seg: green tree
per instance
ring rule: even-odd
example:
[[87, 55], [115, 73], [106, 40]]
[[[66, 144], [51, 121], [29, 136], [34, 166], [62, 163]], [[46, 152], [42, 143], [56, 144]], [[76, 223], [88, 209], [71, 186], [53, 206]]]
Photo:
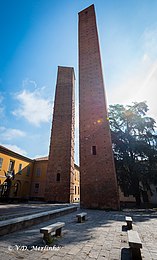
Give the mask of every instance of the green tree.
[[150, 190], [150, 183], [157, 183], [157, 136], [155, 133], [156, 128], [154, 119], [146, 115], [148, 111], [148, 107], [146, 102], [134, 102], [133, 105], [129, 105], [125, 106], [118, 104], [114, 105], [110, 105], [109, 110], [109, 115], [113, 148], [115, 160], [118, 182], [121, 188], [125, 195], [131, 195], [131, 194], [135, 196], [137, 205], [140, 205], [140, 184], [142, 185], [142, 189], [146, 190]]

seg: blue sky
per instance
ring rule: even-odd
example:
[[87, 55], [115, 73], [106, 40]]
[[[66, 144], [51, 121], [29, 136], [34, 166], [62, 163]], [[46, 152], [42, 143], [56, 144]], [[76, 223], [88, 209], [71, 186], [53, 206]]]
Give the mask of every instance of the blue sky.
[[[0, 144], [25, 155], [32, 158], [48, 155], [52, 114], [52, 109], [53, 105], [58, 65], [65, 66], [73, 66], [76, 74], [76, 107], [78, 107], [78, 17], [77, 13], [91, 4], [95, 4], [104, 77], [107, 95], [108, 105], [117, 103], [128, 104], [135, 101], [141, 101], [146, 100], [150, 109], [149, 114], [157, 120], [156, 98], [157, 76], [157, 0], [96, 0], [92, 1], [74, 0], [0, 0], [0, 34], [1, 38], [0, 43]], [[78, 164], [78, 111], [76, 111], [76, 139], [75, 160]]]

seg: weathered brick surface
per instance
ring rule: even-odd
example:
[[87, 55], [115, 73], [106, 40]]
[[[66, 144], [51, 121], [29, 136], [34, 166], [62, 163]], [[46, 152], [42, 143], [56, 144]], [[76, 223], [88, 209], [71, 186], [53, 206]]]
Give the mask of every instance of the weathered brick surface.
[[[119, 203], [115, 170], [112, 151], [112, 146], [107, 112], [105, 94], [102, 71], [100, 52], [98, 38], [94, 5], [93, 5], [79, 13], [79, 91], [80, 105], [79, 109], [80, 119], [80, 161], [81, 183], [81, 206], [91, 208], [107, 208], [118, 209]], [[96, 155], [92, 154], [93, 145], [96, 147]]]
[[[56, 90], [55, 98], [53, 119], [51, 135], [49, 156], [46, 181], [45, 198], [47, 201], [60, 202], [72, 202], [74, 198], [74, 84], [75, 78], [74, 73], [74, 69], [69, 67], [58, 67], [58, 72]], [[57, 180], [57, 174], [60, 175], [60, 180]]]

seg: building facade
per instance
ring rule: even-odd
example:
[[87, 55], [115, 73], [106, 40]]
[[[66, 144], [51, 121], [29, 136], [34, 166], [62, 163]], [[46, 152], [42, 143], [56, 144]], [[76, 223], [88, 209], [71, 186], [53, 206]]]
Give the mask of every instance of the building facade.
[[81, 185], [80, 183], [81, 191], [81, 207], [107, 209], [105, 208], [114, 209], [119, 209], [119, 200], [116, 176], [112, 150], [112, 146], [106, 103], [101, 61], [99, 44], [94, 5], [90, 6], [79, 13], [79, 115], [80, 135], [79, 139], [80, 145], [80, 171]]
[[[46, 174], [47, 170], [48, 161], [48, 157], [37, 158], [33, 160], [12, 151], [6, 148], [7, 147], [0, 146], [0, 201], [6, 201], [5, 199], [13, 201], [25, 201], [29, 200], [33, 201], [36, 200], [41, 201], [45, 201]], [[80, 202], [80, 174], [79, 167], [74, 163], [74, 195], [72, 203]], [[151, 192], [147, 190], [147, 197], [149, 199], [145, 201], [141, 192], [141, 200], [142, 204], [151, 205], [156, 206], [157, 202], [157, 185], [150, 184]], [[124, 195], [119, 186], [119, 191], [120, 203], [122, 207], [131, 207], [136, 205], [135, 197], [131, 195], [129, 196]]]
[[[0, 199], [6, 199], [15, 201], [17, 200], [21, 201], [30, 200], [38, 200], [45, 201], [46, 176], [47, 169], [48, 163], [48, 157], [37, 158], [33, 160], [12, 151], [6, 148], [7, 147], [0, 146]], [[79, 202], [79, 184], [80, 186], [79, 179], [80, 181], [79, 172], [79, 167], [74, 163], [74, 193], [73, 202]]]
[[44, 200], [45, 187], [46, 183], [46, 175], [47, 169], [48, 157], [43, 157], [41, 158], [37, 158], [34, 160], [33, 175], [32, 181], [31, 183], [31, 187], [30, 198], [33, 200]]
[[6, 148], [7, 147], [0, 146], [0, 197], [5, 199], [6, 198], [11, 198], [25, 200], [29, 199], [30, 195], [32, 176], [33, 178], [33, 160], [31, 160], [31, 159], [14, 152]]
[[[46, 181], [48, 162], [48, 157], [41, 157], [43, 158], [38, 158], [34, 160], [34, 166], [32, 183], [31, 188], [30, 198], [33, 200], [46, 200], [45, 195]], [[74, 194], [72, 203], [80, 201], [79, 190], [80, 183], [79, 168], [75, 163], [74, 165]], [[60, 191], [61, 193], [63, 192], [61, 191]], [[52, 191], [53, 193], [53, 190]]]
[[56, 89], [54, 107], [52, 127], [51, 134], [48, 165], [46, 181], [45, 198], [47, 201], [56, 202], [64, 202], [71, 203], [74, 199], [74, 116], [75, 118], [74, 109], [74, 88], [75, 80], [74, 69], [70, 67], [58, 67], [58, 71]]
[[74, 174], [74, 202], [80, 202], [80, 175], [79, 168], [75, 163], [75, 165], [74, 169], [75, 167]]

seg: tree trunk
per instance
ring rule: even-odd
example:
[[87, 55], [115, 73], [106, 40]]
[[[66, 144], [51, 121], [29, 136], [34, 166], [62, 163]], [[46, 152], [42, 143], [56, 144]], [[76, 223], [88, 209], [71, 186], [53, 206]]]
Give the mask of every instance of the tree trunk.
[[135, 192], [136, 206], [139, 207], [140, 207], [141, 203], [141, 198], [139, 186], [139, 181], [137, 177], [135, 180]]

